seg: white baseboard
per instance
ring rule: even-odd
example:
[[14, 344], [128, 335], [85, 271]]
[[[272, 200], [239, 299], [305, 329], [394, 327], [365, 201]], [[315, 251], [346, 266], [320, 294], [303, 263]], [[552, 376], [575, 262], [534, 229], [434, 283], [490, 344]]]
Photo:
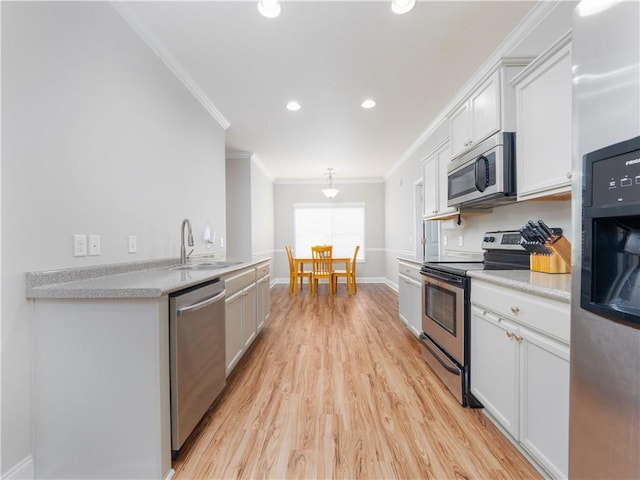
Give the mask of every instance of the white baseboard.
[[[395, 289], [387, 278], [381, 277], [357, 277], [356, 282], [359, 284], [368, 284], [366, 283], [375, 284], [387, 284], [393, 289], [397, 291], [397, 285]], [[289, 277], [281, 277], [279, 278], [275, 278], [271, 283], [272, 286], [279, 284], [289, 284]], [[345, 283], [345, 281], [339, 279], [339, 283]]]
[[[3, 475], [0, 475], [1, 480], [35, 480], [35, 472], [34, 468], [33, 457], [30, 455], [13, 467]], [[175, 469], [170, 469], [167, 474], [164, 480], [171, 480], [175, 473]]]
[[33, 480], [35, 476], [33, 457], [30, 454], [21, 461], [6, 472], [2, 477], [5, 480]]

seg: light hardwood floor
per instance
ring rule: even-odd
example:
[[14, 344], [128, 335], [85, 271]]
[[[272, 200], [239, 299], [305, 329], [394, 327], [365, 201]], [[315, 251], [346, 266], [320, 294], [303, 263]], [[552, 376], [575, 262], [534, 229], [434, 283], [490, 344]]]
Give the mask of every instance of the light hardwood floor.
[[407, 479], [467, 479], [540, 478], [538, 473], [483, 415], [480, 410], [462, 408], [422, 360], [417, 341], [399, 319], [397, 294], [385, 285], [361, 284], [355, 296], [349, 297], [343, 291], [332, 298], [327, 295], [326, 287], [322, 285], [316, 299], [304, 293], [296, 297], [288, 295], [287, 286], [277, 285], [271, 291], [271, 315], [268, 325], [231, 375], [225, 391], [184, 446], [174, 465], [177, 479], [261, 478], [322, 479], [328, 478]]

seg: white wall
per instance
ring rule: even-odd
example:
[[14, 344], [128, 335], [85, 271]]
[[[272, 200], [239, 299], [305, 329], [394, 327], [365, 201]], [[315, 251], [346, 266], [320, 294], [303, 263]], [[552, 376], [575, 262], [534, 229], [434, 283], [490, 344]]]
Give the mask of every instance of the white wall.
[[365, 246], [366, 262], [358, 263], [356, 273], [358, 278], [369, 278], [380, 279], [384, 278], [384, 265], [385, 217], [384, 212], [385, 196], [383, 183], [345, 183], [333, 182], [340, 191], [338, 196], [331, 200], [327, 200], [320, 190], [326, 187], [326, 184], [315, 182], [307, 184], [283, 184], [275, 183], [274, 188], [274, 197], [275, 243], [276, 253], [274, 262], [275, 278], [289, 278], [288, 263], [284, 249], [286, 245], [294, 246], [294, 213], [293, 206], [297, 203], [346, 203], [361, 202], [365, 203]]
[[[2, 3], [2, 322], [2, 466], [4, 474], [32, 453], [34, 423], [32, 416], [32, 329], [29, 304], [24, 297], [26, 271], [179, 256], [180, 221], [187, 216], [191, 219], [198, 252], [205, 253], [202, 230], [207, 223], [220, 232], [225, 230], [224, 132], [107, 2], [78, 2]], [[71, 257], [71, 237], [73, 233], [101, 234], [101, 257]], [[138, 254], [127, 254], [127, 235], [138, 236]]]
[[226, 161], [226, 200], [228, 212], [226, 221], [227, 229], [227, 253], [228, 259], [243, 261], [251, 260], [251, 239], [252, 235], [251, 228], [251, 173], [250, 158], [246, 156], [228, 157]]
[[266, 257], [273, 257], [274, 253], [275, 224], [274, 215], [274, 186], [272, 181], [259, 166], [254, 159], [251, 162], [251, 228], [252, 238], [251, 251], [253, 260]]

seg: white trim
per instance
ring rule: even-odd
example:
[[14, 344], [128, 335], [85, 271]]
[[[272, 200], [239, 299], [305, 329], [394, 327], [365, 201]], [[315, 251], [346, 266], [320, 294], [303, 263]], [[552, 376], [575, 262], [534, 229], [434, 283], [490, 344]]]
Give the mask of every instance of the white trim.
[[17, 464], [15, 465], [2, 476], [3, 479], [8, 480], [30, 480], [35, 478], [35, 472], [33, 458], [30, 454]]
[[[389, 285], [389, 280], [384, 277], [356, 277], [356, 283], [365, 284], [385, 284]], [[284, 284], [289, 284], [289, 277], [277, 277], [279, 278], [274, 278], [272, 282], [272, 286]]]
[[399, 294], [399, 288], [398, 284], [388, 279], [385, 279], [385, 282], [384, 282], [387, 286], [393, 290], [398, 294]]
[[210, 100], [198, 85], [155, 36], [139, 22], [137, 20], [130, 7], [124, 2], [119, 2], [113, 1], [109, 3], [120, 15], [132, 29], [147, 45], [187, 89], [220, 125], [225, 130], [229, 129], [230, 123]]
[[294, 203], [293, 205], [294, 209], [300, 209], [311, 208], [315, 209], [320, 208], [358, 208], [366, 208], [365, 202], [343, 202], [321, 203], [308, 203]]
[[166, 475], [164, 480], [171, 480], [174, 476], [176, 472], [175, 471], [173, 468], [170, 468]]
[[273, 183], [274, 181], [274, 177], [269, 171], [266, 166], [259, 158], [256, 154], [252, 154], [250, 158], [251, 158], [251, 160], [258, 168], [267, 178], [267, 179]]
[[491, 74], [504, 55], [514, 48], [539, 24], [554, 10], [561, 0], [539, 2], [530, 12], [503, 41], [461, 89], [458, 93], [443, 109], [433, 121], [394, 164], [384, 176], [386, 182], [418, 149], [442, 123], [446, 121], [451, 111], [470, 94], [474, 87], [480, 83], [482, 79]]
[[[0, 359], [2, 355], [2, 347], [3, 343], [2, 338], [2, 317], [1, 313], [2, 309], [2, 285], [1, 274], [0, 277]], [[2, 167], [3, 163], [2, 158], [2, 136], [0, 133], [0, 197], [1, 199]], [[0, 427], [2, 423], [2, 376], [0, 370]], [[2, 50], [2, 5], [0, 2], [0, 53]], [[1, 456], [2, 448], [2, 436], [0, 433], [0, 479], [2, 476], [2, 454]], [[0, 132], [2, 132], [2, 98], [0, 94]], [[2, 63], [0, 60], [0, 93], [2, 91], [2, 69], [1, 65]], [[0, 258], [0, 273], [2, 270], [2, 266], [1, 255]], [[0, 227], [0, 252], [1, 250], [1, 229]], [[0, 215], [0, 226], [1, 224], [1, 213]], [[1, 208], [1, 200], [0, 202], [0, 206]]]
[[252, 261], [261, 260], [271, 260], [273, 256], [276, 252], [276, 250], [264, 250], [266, 251], [256, 252], [252, 252], [251, 257], [252, 255]]
[[251, 153], [249, 152], [243, 152], [237, 151], [239, 152], [225, 152], [225, 158], [228, 159], [243, 159], [250, 160], [251, 158]]
[[[327, 185], [327, 179], [276, 179], [273, 184], [280, 185]], [[342, 178], [336, 179], [334, 176], [333, 180], [333, 184], [378, 184], [386, 182], [384, 178]]]

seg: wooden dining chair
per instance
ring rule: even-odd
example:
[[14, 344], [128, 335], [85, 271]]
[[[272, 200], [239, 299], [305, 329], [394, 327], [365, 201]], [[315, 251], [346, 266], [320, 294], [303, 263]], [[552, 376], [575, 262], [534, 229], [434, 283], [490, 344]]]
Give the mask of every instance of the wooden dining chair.
[[312, 285], [312, 272], [306, 272], [303, 270], [304, 266], [301, 266], [300, 270], [296, 270], [294, 258], [292, 248], [291, 246], [284, 246], [288, 257], [290, 278], [289, 287], [289, 293], [293, 293], [295, 284], [299, 279], [300, 285], [300, 291], [302, 290], [304, 277], [306, 278], [311, 291]]
[[346, 283], [347, 293], [350, 295], [356, 293], [356, 282], [355, 278], [356, 264], [356, 260], [360, 247], [361, 246], [357, 245], [354, 252], [353, 258], [349, 266], [349, 271], [341, 270], [334, 270], [333, 274], [334, 278], [334, 289], [337, 294], [337, 286], [339, 277], [343, 277], [346, 279]]
[[332, 252], [333, 246], [311, 246], [312, 254], [312, 292], [314, 296], [317, 292], [319, 279], [327, 279], [328, 281], [329, 294], [333, 296], [333, 288], [334, 282], [333, 275]]

